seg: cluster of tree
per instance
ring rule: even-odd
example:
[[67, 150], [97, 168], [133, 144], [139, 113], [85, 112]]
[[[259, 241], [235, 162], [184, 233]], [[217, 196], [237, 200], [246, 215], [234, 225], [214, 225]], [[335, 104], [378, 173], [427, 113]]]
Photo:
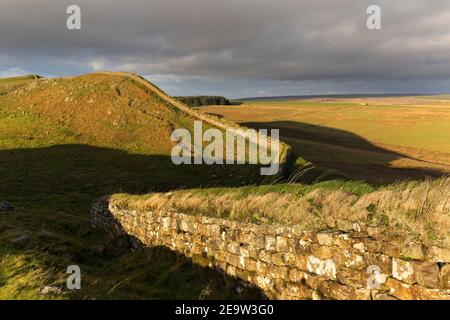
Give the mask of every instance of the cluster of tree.
[[193, 107], [197, 106], [214, 105], [230, 105], [230, 101], [224, 97], [220, 96], [186, 96], [184, 97], [174, 97], [178, 100], [183, 103]]

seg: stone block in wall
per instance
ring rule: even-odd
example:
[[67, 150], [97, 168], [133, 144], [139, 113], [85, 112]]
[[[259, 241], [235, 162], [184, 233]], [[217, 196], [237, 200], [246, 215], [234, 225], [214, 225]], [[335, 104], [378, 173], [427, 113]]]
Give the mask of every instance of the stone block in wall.
[[316, 290], [321, 282], [326, 280], [322, 277], [306, 273], [304, 277], [305, 281], [305, 282], [311, 289]]
[[263, 290], [267, 292], [268, 291], [272, 291], [274, 284], [272, 279], [268, 277], [258, 275], [260, 276], [256, 276], [256, 284]]
[[427, 261], [441, 263], [450, 263], [450, 249], [435, 247], [437, 246], [432, 246], [427, 249], [426, 257]]
[[375, 300], [385, 300], [383, 301], [390, 300], [398, 300], [398, 299], [387, 292], [383, 291], [379, 291], [373, 290], [371, 293], [372, 299]]
[[392, 257], [400, 258], [401, 256], [402, 244], [396, 239], [391, 239], [387, 240], [383, 240], [381, 243], [381, 250], [383, 253]]
[[319, 284], [318, 289], [322, 295], [329, 299], [346, 300], [370, 300], [370, 291], [367, 289], [356, 289], [339, 283], [334, 281], [324, 281]]
[[386, 255], [381, 253], [374, 253], [366, 252], [363, 256], [365, 262], [368, 267], [371, 266], [375, 266], [379, 268], [381, 273], [389, 275], [393, 274], [392, 273], [392, 257]]
[[240, 265], [240, 256], [232, 254], [228, 254], [227, 257], [227, 262], [231, 265], [235, 267], [239, 267]]
[[333, 240], [333, 245], [339, 248], [344, 249], [349, 249], [351, 248], [352, 240], [348, 234], [346, 233], [340, 233], [335, 236]]
[[269, 263], [267, 271], [267, 275], [273, 279], [286, 279], [288, 275], [288, 268], [286, 267], [271, 265]]
[[218, 225], [211, 224], [207, 226], [207, 227], [206, 235], [209, 237], [215, 237], [217, 239], [221, 238], [220, 237], [221, 232], [220, 227], [219, 225]]
[[295, 239], [294, 242], [293, 246], [294, 250], [293, 252], [296, 254], [303, 255], [310, 255], [311, 253], [311, 248], [315, 244], [307, 240], [299, 239]]
[[422, 244], [415, 242], [407, 242], [401, 250], [401, 256], [405, 258], [411, 259], [422, 260], [425, 258], [424, 250], [424, 246]]
[[365, 247], [365, 246], [364, 242], [360, 241], [353, 241], [355, 242], [352, 247], [354, 251], [361, 253], [365, 253], [366, 252]]
[[325, 246], [331, 246], [333, 243], [333, 233], [331, 232], [321, 232], [317, 234], [317, 240], [320, 245]]
[[199, 223], [197, 228], [197, 232], [199, 235], [203, 235], [203, 236], [207, 235], [207, 225], [202, 223]]
[[331, 259], [326, 260], [322, 260], [317, 257], [313, 256], [308, 256], [307, 261], [307, 268], [309, 272], [331, 279], [336, 279], [336, 267], [335, 262]]
[[268, 269], [268, 263], [261, 261], [257, 261], [256, 264], [256, 270], [257, 274], [264, 276], [267, 275]]
[[391, 278], [386, 282], [386, 285], [389, 289], [390, 294], [397, 298], [397, 299], [404, 300], [412, 300], [413, 298], [412, 289], [411, 291], [411, 286], [401, 281]]
[[296, 283], [301, 281], [305, 279], [306, 272], [303, 271], [298, 269], [289, 269], [288, 279], [293, 282]]
[[240, 254], [240, 243], [236, 242], [231, 242], [229, 243], [227, 248], [229, 252], [233, 254], [238, 255]]
[[392, 260], [392, 274], [395, 279], [411, 284], [415, 282], [414, 271], [414, 263], [411, 261], [407, 261], [402, 259], [394, 258]]
[[252, 244], [255, 248], [260, 249], [264, 249], [265, 247], [265, 237], [262, 235], [256, 235], [253, 243]]
[[363, 270], [367, 268], [364, 258], [362, 255], [356, 254], [349, 250], [345, 249], [341, 250], [335, 250], [332, 252], [333, 256], [333, 259], [338, 266], [342, 266], [359, 270]]
[[255, 240], [256, 237], [254, 233], [250, 232], [246, 232], [241, 235], [241, 242], [248, 244], [253, 244]]
[[254, 272], [256, 271], [256, 260], [248, 257], [244, 257], [245, 269], [249, 271]]
[[437, 288], [439, 285], [439, 268], [436, 263], [422, 262], [414, 262], [414, 269], [415, 279], [418, 284], [424, 286]]
[[261, 250], [259, 253], [259, 259], [264, 262], [268, 263], [272, 263], [272, 253], [268, 251], [265, 250]]
[[282, 253], [277, 253], [279, 252], [272, 254], [272, 261], [271, 261], [274, 265], [279, 266], [286, 266], [286, 264], [284, 258], [284, 254]]
[[303, 300], [312, 299], [313, 294], [313, 290], [308, 287], [304, 284], [298, 283], [287, 283], [286, 286], [286, 291], [282, 293], [282, 298], [288, 299]]
[[265, 250], [270, 251], [275, 251], [276, 249], [276, 237], [274, 236], [269, 236], [269, 235], [265, 237]]
[[450, 264], [446, 264], [448, 265], [444, 265], [440, 270], [439, 276], [440, 284], [441, 288], [450, 289]]
[[331, 259], [333, 256], [333, 254], [331, 248], [326, 246], [314, 244], [311, 247], [311, 254], [323, 260]]
[[450, 290], [448, 291], [444, 291], [437, 289], [432, 289], [423, 287], [419, 285], [414, 285], [411, 290], [413, 298], [417, 300], [450, 300]]
[[368, 287], [368, 281], [370, 274], [355, 269], [342, 266], [338, 268], [337, 275], [337, 280], [341, 283], [355, 288]]
[[276, 239], [276, 250], [280, 252], [288, 252], [290, 248], [289, 247], [288, 242], [288, 238], [284, 236], [277, 236]]

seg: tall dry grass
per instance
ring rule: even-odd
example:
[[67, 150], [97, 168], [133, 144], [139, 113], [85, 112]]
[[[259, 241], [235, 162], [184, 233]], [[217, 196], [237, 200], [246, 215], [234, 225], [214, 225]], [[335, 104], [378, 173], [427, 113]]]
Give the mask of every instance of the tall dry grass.
[[330, 228], [336, 228], [357, 222], [364, 223], [370, 226], [381, 227], [388, 233], [397, 234], [419, 239], [426, 243], [450, 246], [450, 177], [419, 182], [407, 182], [391, 185], [377, 191], [358, 196], [339, 190], [316, 189], [304, 195], [272, 192], [264, 194], [248, 194], [244, 196], [232, 191], [228, 193], [217, 194], [197, 191], [179, 191], [168, 193], [158, 193], [142, 196], [115, 195], [111, 199], [116, 205], [138, 210], [164, 210], [226, 218], [240, 221], [299, 225], [306, 229], [320, 230]]

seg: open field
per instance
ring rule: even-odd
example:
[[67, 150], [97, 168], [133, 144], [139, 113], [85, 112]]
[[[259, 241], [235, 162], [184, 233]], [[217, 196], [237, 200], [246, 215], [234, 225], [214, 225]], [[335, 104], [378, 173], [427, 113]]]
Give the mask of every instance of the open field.
[[387, 183], [411, 178], [436, 177], [450, 172], [450, 100], [445, 96], [401, 97], [326, 99], [269, 100], [247, 101], [237, 106], [215, 106], [203, 107], [202, 110], [254, 128], [279, 128], [282, 139], [291, 145], [295, 151], [308, 161], [340, 171], [349, 177], [376, 183]]

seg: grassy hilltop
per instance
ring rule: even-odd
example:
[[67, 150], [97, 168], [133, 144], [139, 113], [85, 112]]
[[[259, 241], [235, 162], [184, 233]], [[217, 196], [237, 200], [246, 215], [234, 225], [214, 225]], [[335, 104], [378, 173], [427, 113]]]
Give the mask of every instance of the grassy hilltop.
[[131, 254], [127, 249], [112, 243], [92, 229], [89, 222], [91, 205], [96, 198], [118, 192], [143, 193], [193, 187], [218, 186], [234, 186], [260, 182], [259, 169], [253, 166], [174, 166], [169, 155], [173, 144], [170, 140], [172, 129], [180, 127], [192, 129], [195, 112], [184, 111], [170, 102], [170, 98], [135, 75], [112, 74], [94, 74], [62, 79], [38, 79], [34, 76], [0, 80], [0, 202], [7, 201], [16, 208], [12, 213], [0, 212], [0, 298], [50, 298], [39, 293], [44, 286], [65, 286], [67, 265], [76, 264], [82, 268], [82, 290], [57, 293], [54, 298], [217, 298], [246, 296], [246, 291], [239, 296], [234, 287], [227, 287], [222, 276], [192, 265], [181, 257], [159, 248]]

